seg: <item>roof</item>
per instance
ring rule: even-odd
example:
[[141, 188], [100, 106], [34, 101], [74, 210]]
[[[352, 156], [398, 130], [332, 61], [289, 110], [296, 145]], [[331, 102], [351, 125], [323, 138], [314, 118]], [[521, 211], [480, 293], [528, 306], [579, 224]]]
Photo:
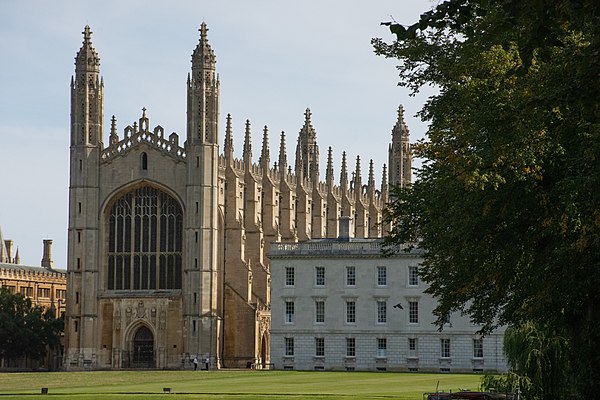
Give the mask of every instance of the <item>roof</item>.
[[27, 273], [45, 273], [66, 274], [66, 270], [60, 269], [48, 269], [43, 267], [37, 266], [30, 266], [18, 264], [6, 263], [0, 263], [0, 269], [12, 270]]

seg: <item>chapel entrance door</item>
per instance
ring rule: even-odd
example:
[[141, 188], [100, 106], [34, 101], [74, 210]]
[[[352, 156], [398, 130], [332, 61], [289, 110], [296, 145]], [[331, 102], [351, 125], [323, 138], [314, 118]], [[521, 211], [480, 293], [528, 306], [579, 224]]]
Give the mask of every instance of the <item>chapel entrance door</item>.
[[137, 368], [155, 368], [154, 357], [154, 340], [152, 332], [146, 326], [141, 326], [135, 333], [133, 341], [133, 348], [132, 367]]

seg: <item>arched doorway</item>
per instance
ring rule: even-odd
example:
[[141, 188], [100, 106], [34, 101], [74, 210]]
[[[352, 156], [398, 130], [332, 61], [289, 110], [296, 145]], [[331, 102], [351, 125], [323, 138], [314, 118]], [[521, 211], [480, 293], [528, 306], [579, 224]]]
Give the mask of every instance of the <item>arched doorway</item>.
[[265, 369], [268, 365], [269, 361], [267, 355], [267, 349], [268, 347], [266, 335], [264, 333], [261, 341], [260, 360], [260, 368]]
[[141, 326], [136, 332], [133, 338], [132, 367], [137, 368], [155, 368], [154, 359], [154, 340], [152, 332], [145, 326]]

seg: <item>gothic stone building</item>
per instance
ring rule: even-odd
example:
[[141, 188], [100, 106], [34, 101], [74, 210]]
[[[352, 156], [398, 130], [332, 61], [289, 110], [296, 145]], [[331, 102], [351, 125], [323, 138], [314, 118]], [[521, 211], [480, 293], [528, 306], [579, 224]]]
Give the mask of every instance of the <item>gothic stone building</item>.
[[[242, 367], [269, 362], [270, 292], [270, 269], [266, 254], [271, 242], [337, 238], [339, 216], [352, 216], [355, 222], [353, 233], [358, 238], [380, 237], [383, 230], [381, 213], [389, 192], [385, 169], [380, 190], [375, 187], [372, 161], [366, 185], [362, 183], [359, 158], [350, 181], [344, 153], [339, 184], [335, 185], [331, 148], [328, 153], [325, 182], [319, 179], [319, 151], [309, 109], [298, 137], [294, 168], [288, 166], [283, 133], [277, 162], [271, 163], [267, 127], [263, 132], [263, 145], [258, 163], [253, 162], [250, 123], [246, 121], [243, 159], [234, 158], [231, 119], [227, 115], [223, 151], [219, 152], [220, 84], [215, 70], [216, 58], [207, 39], [207, 27], [202, 23], [199, 42], [193, 53], [187, 83], [187, 134], [182, 144], [176, 132], [166, 136], [162, 126], [151, 127], [145, 108], [139, 121], [125, 127], [120, 138], [116, 121], [113, 115], [107, 144], [104, 144], [103, 80], [100, 76], [100, 59], [92, 45], [90, 28], [85, 27], [83, 44], [75, 59], [75, 75], [71, 83], [71, 125], [68, 249], [68, 287], [65, 366], [67, 370], [135, 368], [185, 368], [195, 355], [208, 360], [212, 367]], [[408, 135], [401, 107], [389, 150], [389, 183], [402, 184], [411, 180]]]

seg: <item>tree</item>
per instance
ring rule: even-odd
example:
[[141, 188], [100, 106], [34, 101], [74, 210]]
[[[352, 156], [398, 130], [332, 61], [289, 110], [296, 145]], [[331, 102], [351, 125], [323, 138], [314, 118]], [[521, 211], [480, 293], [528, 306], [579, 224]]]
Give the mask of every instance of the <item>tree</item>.
[[374, 38], [375, 53], [399, 59], [400, 85], [416, 92], [425, 85], [435, 86], [440, 92], [430, 97], [418, 115], [429, 124], [427, 138], [414, 146], [415, 155], [425, 160], [412, 187], [395, 189], [387, 219], [394, 224], [386, 242], [391, 245], [417, 241], [426, 252], [422, 273], [439, 304], [435, 311], [440, 328], [455, 311], [466, 313], [487, 332], [501, 324], [519, 326], [528, 322], [553, 328], [551, 332], [569, 342], [570, 381], [574, 382], [580, 395], [590, 399], [600, 393], [600, 290], [600, 111], [600, 4], [591, 0], [526, 1], [448, 0], [421, 16], [418, 22], [410, 26], [389, 24], [397, 39], [392, 44]]
[[30, 299], [20, 294], [14, 294], [3, 286], [0, 290], [0, 358], [9, 359], [15, 359], [21, 357], [26, 357], [36, 360], [42, 359], [46, 354], [48, 348], [54, 349], [60, 345], [60, 336], [63, 329], [63, 320], [55, 318], [55, 310], [51, 308], [44, 308], [40, 306], [33, 306]]

